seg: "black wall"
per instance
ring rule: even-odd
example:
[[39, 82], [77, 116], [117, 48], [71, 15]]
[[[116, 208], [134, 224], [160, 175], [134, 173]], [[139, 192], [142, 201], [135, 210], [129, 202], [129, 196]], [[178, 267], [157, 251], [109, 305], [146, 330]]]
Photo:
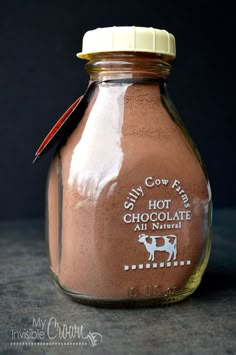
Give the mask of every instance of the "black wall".
[[84, 91], [88, 79], [84, 69], [84, 62], [76, 59], [75, 53], [80, 51], [83, 33], [87, 30], [105, 26], [120, 25], [150, 26], [168, 30], [175, 35], [177, 43], [177, 56], [169, 83], [169, 91], [176, 106], [199, 149], [207, 166], [212, 187], [215, 207], [235, 206], [236, 196], [234, 179], [235, 161], [235, 120], [234, 107], [235, 103], [234, 84], [232, 77], [235, 70], [234, 66], [235, 46], [233, 34], [234, 12], [225, 2], [222, 8], [215, 2], [201, 0], [197, 2], [185, 1], [165, 1], [161, 0], [140, 2], [132, 0], [113, 1], [45, 0], [12, 0], [0, 3], [0, 66], [1, 74], [0, 117], [1, 131], [0, 150], [0, 189], [1, 196], [0, 219], [37, 217], [44, 215], [44, 195], [47, 171], [50, 160], [50, 154], [37, 164], [32, 166], [34, 152], [45, 135], [64, 110]]

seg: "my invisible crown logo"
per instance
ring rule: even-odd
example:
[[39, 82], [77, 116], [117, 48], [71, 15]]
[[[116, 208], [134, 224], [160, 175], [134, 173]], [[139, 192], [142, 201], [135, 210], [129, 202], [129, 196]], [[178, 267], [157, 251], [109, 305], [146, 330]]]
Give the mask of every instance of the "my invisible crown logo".
[[22, 329], [10, 329], [11, 340], [10, 345], [14, 346], [33, 345], [49, 345], [53, 346], [68, 345], [87, 346], [94, 347], [102, 342], [102, 336], [100, 333], [89, 330], [85, 330], [85, 326], [74, 324], [70, 325], [59, 323], [55, 317], [52, 317], [47, 320], [47, 319], [38, 318], [38, 319], [33, 318], [31, 327]]

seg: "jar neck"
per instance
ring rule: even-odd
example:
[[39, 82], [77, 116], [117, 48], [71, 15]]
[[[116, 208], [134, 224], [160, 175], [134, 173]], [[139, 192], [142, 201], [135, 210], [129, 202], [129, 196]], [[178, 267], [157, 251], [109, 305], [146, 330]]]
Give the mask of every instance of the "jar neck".
[[86, 65], [86, 70], [90, 76], [90, 82], [97, 81], [113, 80], [139, 78], [166, 79], [170, 73], [171, 70], [171, 66], [167, 58], [161, 55], [157, 54], [143, 53], [121, 52], [111, 52], [107, 53], [98, 53], [93, 55], [90, 60]]

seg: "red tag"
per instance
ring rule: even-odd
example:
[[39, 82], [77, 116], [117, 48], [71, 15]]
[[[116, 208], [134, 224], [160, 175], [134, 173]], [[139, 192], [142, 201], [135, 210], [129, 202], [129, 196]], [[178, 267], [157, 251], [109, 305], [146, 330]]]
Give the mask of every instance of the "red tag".
[[45, 151], [49, 144], [55, 136], [56, 134], [63, 125], [67, 120], [78, 105], [82, 98], [82, 96], [81, 96], [72, 104], [60, 118], [53, 127], [47, 135], [37, 150], [35, 154], [35, 158], [33, 162], [35, 162], [42, 154]]

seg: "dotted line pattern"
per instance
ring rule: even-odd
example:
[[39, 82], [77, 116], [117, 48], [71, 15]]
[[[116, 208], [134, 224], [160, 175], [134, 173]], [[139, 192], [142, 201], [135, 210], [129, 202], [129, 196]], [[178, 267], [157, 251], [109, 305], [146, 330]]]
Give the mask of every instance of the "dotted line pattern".
[[10, 345], [13, 346], [86, 346], [89, 344], [82, 342], [11, 342]]
[[146, 269], [151, 269], [168, 267], [175, 266], [173, 267], [182, 266], [187, 266], [191, 265], [191, 261], [189, 260], [185, 261], [181, 260], [182, 261], [163, 262], [157, 263], [136, 264], [128, 265], [124, 265], [123, 269], [125, 270], [123, 271], [133, 270], [137, 270], [137, 269], [141, 270]]

